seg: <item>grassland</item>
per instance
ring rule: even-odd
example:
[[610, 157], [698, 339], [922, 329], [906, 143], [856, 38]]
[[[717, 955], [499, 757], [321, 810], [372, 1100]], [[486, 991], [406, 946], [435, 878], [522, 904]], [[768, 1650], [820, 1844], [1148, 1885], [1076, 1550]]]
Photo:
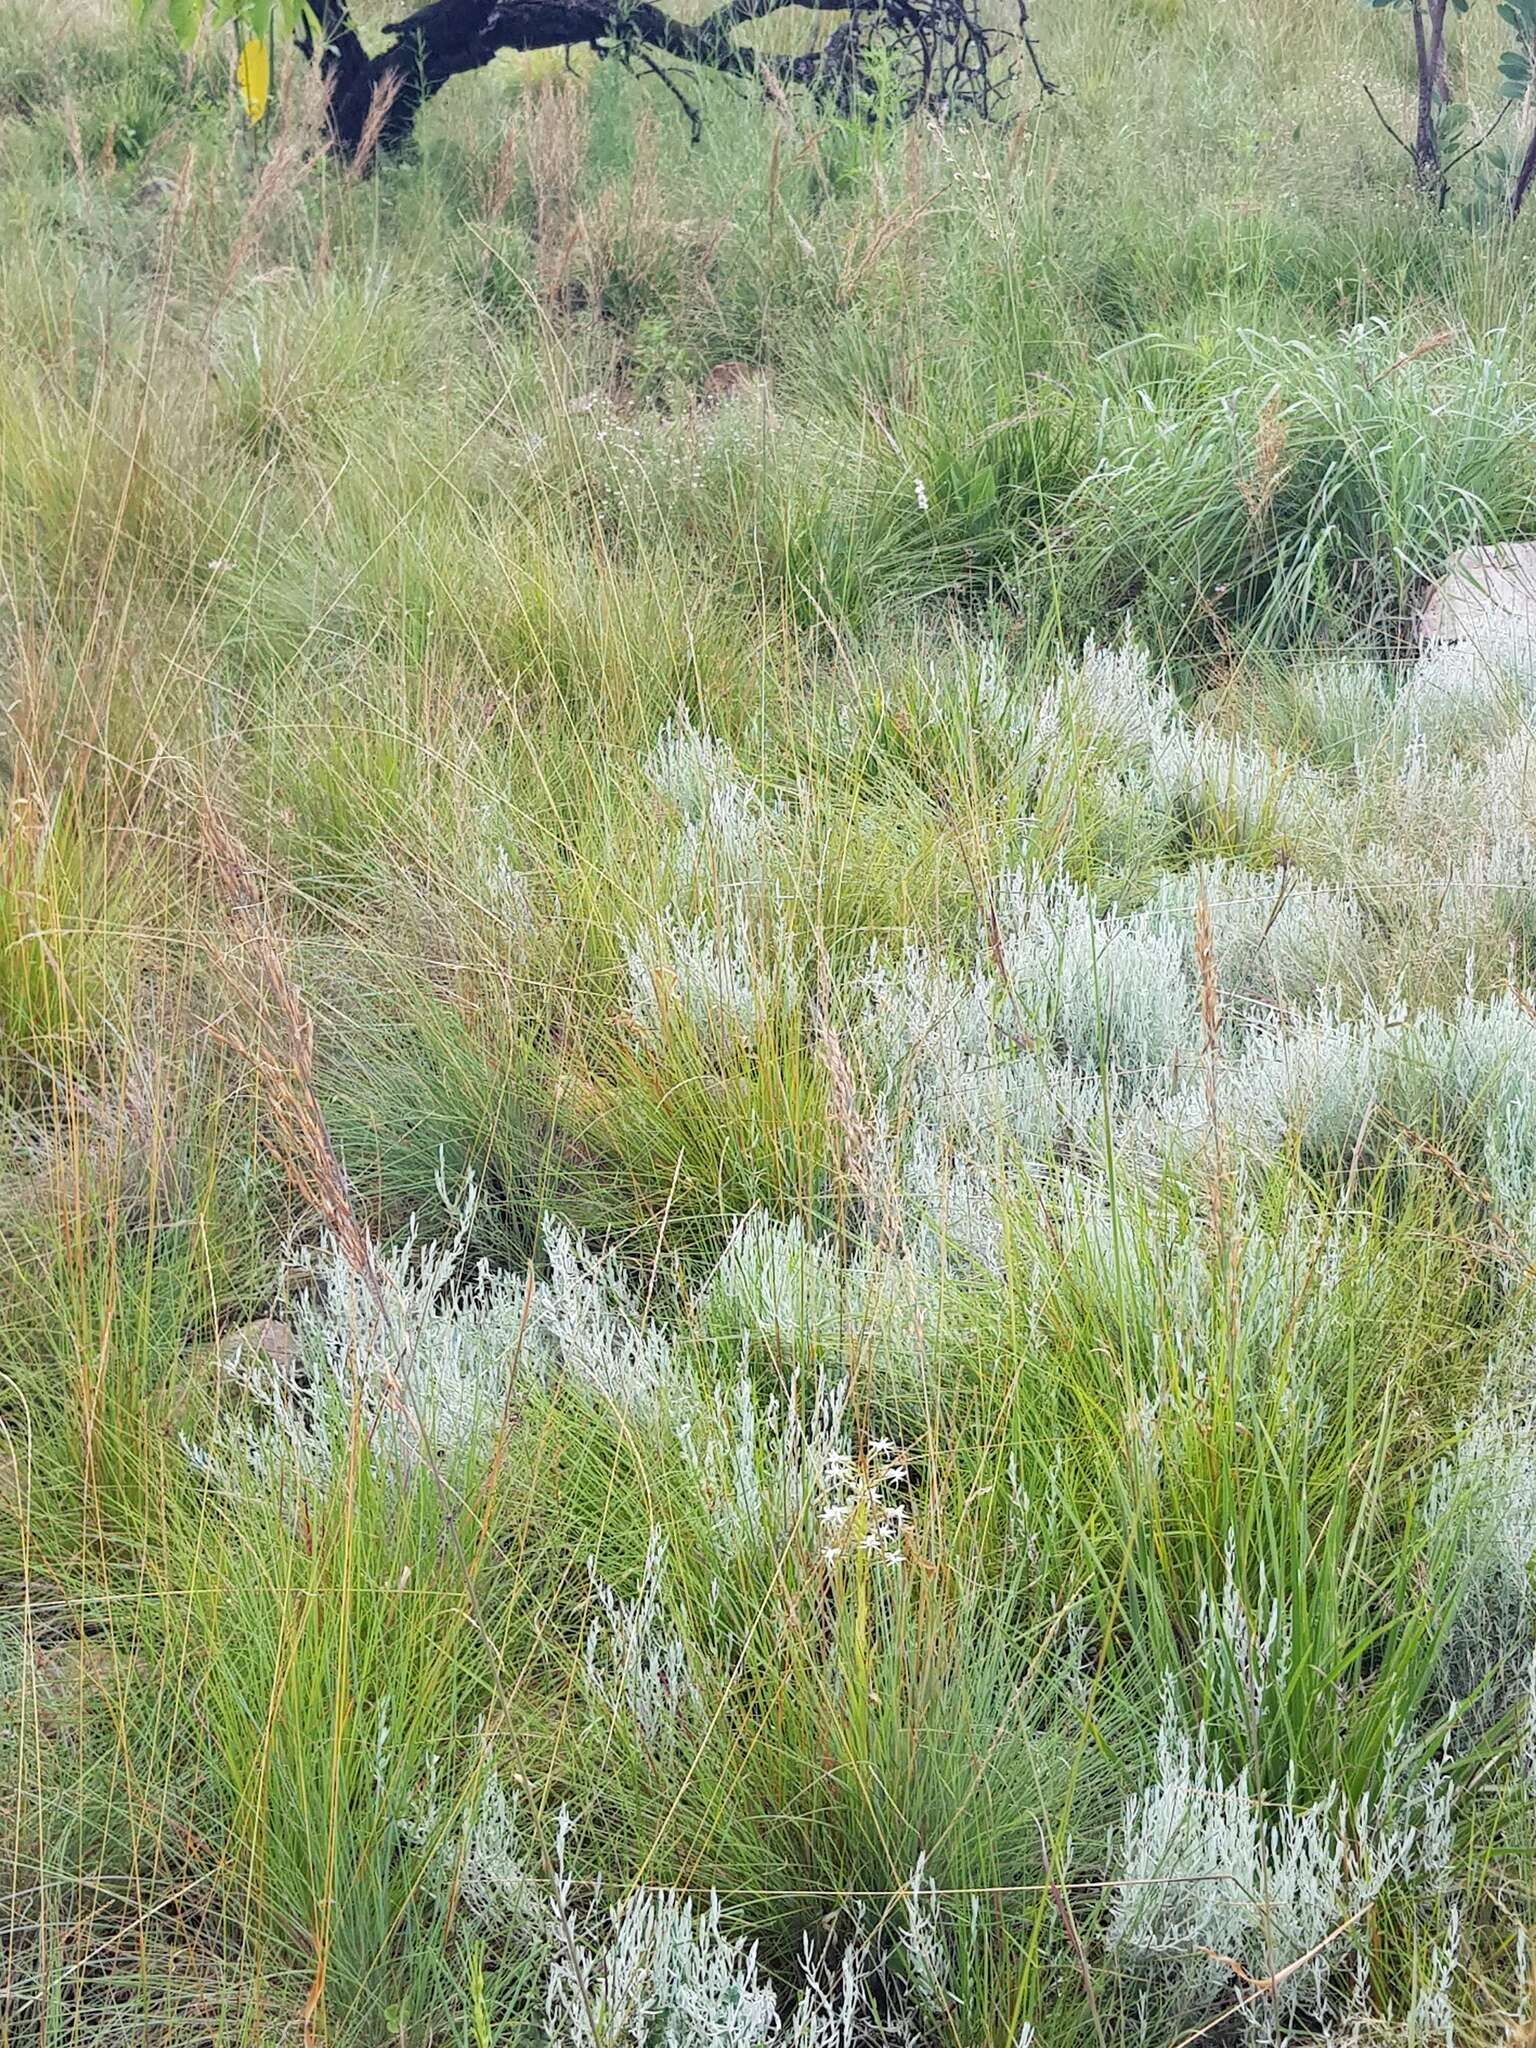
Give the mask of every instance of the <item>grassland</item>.
[[[308, 149], [303, 80], [261, 137], [239, 123], [222, 43], [192, 57], [112, 13], [10, 0], [0, 10], [0, 1143], [0, 1793], [5, 1893], [0, 2035], [7, 2043], [693, 2048], [1530, 2041], [1536, 1862], [1536, 770], [1530, 649], [1413, 649], [1421, 584], [1457, 545], [1536, 532], [1536, 234], [1416, 200], [1361, 91], [1404, 105], [1404, 24], [1338, 0], [1040, 0], [1038, 28], [1067, 93], [989, 134], [845, 124], [712, 85], [697, 148], [663, 91], [614, 65], [496, 67], [434, 105], [413, 158], [358, 181]], [[1491, 113], [1495, 24], [1470, 16], [1458, 66]]]

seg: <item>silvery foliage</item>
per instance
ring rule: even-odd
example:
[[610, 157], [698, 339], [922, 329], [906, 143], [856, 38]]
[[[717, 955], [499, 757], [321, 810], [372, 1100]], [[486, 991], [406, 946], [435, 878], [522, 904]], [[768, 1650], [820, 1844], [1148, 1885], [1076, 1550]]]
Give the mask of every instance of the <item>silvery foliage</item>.
[[817, 1377], [806, 1414], [803, 1409], [799, 1379], [793, 1376], [782, 1405], [775, 1395], [763, 1400], [744, 1371], [729, 1394], [719, 1387], [702, 1396], [694, 1412], [680, 1416], [676, 1427], [681, 1453], [721, 1548], [733, 1555], [763, 1546], [777, 1548], [808, 1526], [834, 1496], [834, 1486], [850, 1455], [846, 1380]]
[[289, 1477], [321, 1484], [353, 1428], [360, 1428], [375, 1466], [408, 1475], [436, 1455], [469, 1452], [494, 1434], [512, 1384], [524, 1314], [523, 1288], [513, 1275], [494, 1274], [482, 1263], [466, 1276], [464, 1268], [476, 1197], [472, 1181], [455, 1201], [439, 1181], [439, 1194], [456, 1217], [457, 1231], [449, 1241], [421, 1243], [415, 1220], [401, 1246], [371, 1249], [367, 1267], [359, 1272], [334, 1241], [293, 1255], [312, 1283], [291, 1311], [292, 1356], [238, 1352], [223, 1363], [224, 1376], [255, 1412], [224, 1423], [212, 1450], [183, 1443], [194, 1465], [223, 1481], [237, 1480], [242, 1468], [263, 1485]]
[[1250, 2004], [1249, 2020], [1261, 2029], [1303, 2007], [1314, 2017], [1341, 2017], [1333, 2003], [1360, 1942], [1349, 1926], [1394, 1878], [1412, 1884], [1416, 1907], [1450, 1929], [1455, 1909], [1449, 1895], [1452, 1785], [1439, 1761], [1409, 1780], [1405, 1744], [1392, 1744], [1375, 1790], [1352, 1803], [1338, 1787], [1307, 1808], [1297, 1804], [1293, 1785], [1278, 1808], [1261, 1802], [1244, 1766], [1233, 1775], [1221, 1767], [1223, 1739], [1244, 1753], [1288, 1683], [1294, 1655], [1289, 1613], [1261, 1580], [1251, 1605], [1239, 1584], [1233, 1538], [1228, 1539], [1221, 1597], [1202, 1596], [1197, 1674], [1207, 1711], [1192, 1733], [1182, 1720], [1171, 1681], [1166, 1692], [1150, 1784], [1127, 1801], [1116, 1843], [1116, 1880], [1106, 1932], [1107, 1946], [1127, 1963], [1165, 1975], [1186, 1997], [1206, 1999], [1247, 1979], [1270, 1987]]
[[1261, 1563], [1256, 1598], [1250, 1606], [1237, 1573], [1235, 1538], [1229, 1533], [1224, 1552], [1221, 1600], [1213, 1602], [1208, 1588], [1202, 1588], [1199, 1619], [1201, 1683], [1209, 1689], [1210, 1711], [1238, 1730], [1253, 1731], [1259, 1727], [1267, 1706], [1282, 1697], [1292, 1666], [1292, 1636], [1289, 1618], [1281, 1601], [1270, 1594]]
[[703, 1325], [733, 1338], [744, 1335], [785, 1355], [836, 1347], [844, 1328], [846, 1283], [833, 1247], [809, 1237], [798, 1220], [780, 1221], [754, 1209], [736, 1222], [718, 1263], [694, 1303]]
[[699, 1697], [683, 1639], [667, 1629], [663, 1601], [667, 1542], [661, 1530], [651, 1530], [640, 1588], [634, 1600], [621, 1599], [597, 1574], [594, 1558], [587, 1561], [595, 1610], [587, 1630], [581, 1673], [590, 1700], [615, 1720], [630, 1727], [648, 1748], [676, 1737]]
[[1430, 1527], [1452, 1546], [1458, 1562], [1459, 1590], [1454, 1613], [1440, 1653], [1439, 1688], [1453, 1700], [1480, 1700], [1484, 1712], [1501, 1710], [1528, 1676], [1536, 1614], [1531, 1572], [1536, 1563], [1536, 1417], [1528, 1403], [1516, 1404], [1489, 1388], [1481, 1406], [1461, 1432], [1454, 1453], [1439, 1466], [1431, 1486], [1426, 1512]]
[[779, 1011], [792, 1010], [798, 1000], [799, 976], [794, 957], [779, 937], [764, 941], [742, 908], [686, 920], [670, 905], [623, 939], [631, 1013], [642, 1034], [654, 1040], [664, 1036], [669, 1018], [681, 1016], [701, 1039], [720, 1047], [738, 1047], [756, 1038]]
[[1181, 807], [1215, 815], [1245, 839], [1267, 833], [1306, 849], [1325, 846], [1338, 830], [1338, 799], [1324, 776], [1309, 764], [1276, 753], [1270, 754], [1239, 738], [1227, 738], [1203, 726], [1186, 722], [1171, 729], [1150, 758], [1149, 788], [1171, 812]]
[[1145, 767], [1183, 717], [1167, 679], [1155, 673], [1146, 652], [1126, 640], [1111, 648], [1089, 638], [1080, 660], [1044, 693], [1033, 727], [1041, 756], [1063, 752], [1119, 767]]
[[880, 1085], [897, 1087], [941, 1130], [963, 1133], [995, 1127], [1003, 1099], [1006, 1050], [994, 1018], [994, 993], [986, 976], [979, 971], [957, 976], [926, 950], [910, 945], [893, 967], [873, 966], [864, 986], [864, 1008], [859, 1027], [860, 1044]]
[[686, 1400], [685, 1385], [675, 1367], [672, 1346], [665, 1332], [646, 1319], [615, 1255], [594, 1250], [556, 1218], [544, 1216], [543, 1241], [549, 1267], [548, 1277], [538, 1282], [527, 1305], [523, 1352], [526, 1369], [549, 1386], [557, 1383], [593, 1394], [631, 1416], [652, 1415], [668, 1396]]
[[698, 820], [705, 815], [713, 793], [737, 779], [736, 763], [728, 745], [694, 726], [681, 702], [672, 720], [660, 729], [642, 770], [655, 792], [673, 804], [687, 819]]
[[510, 849], [501, 836], [505, 823], [491, 803], [475, 805], [469, 820], [473, 864], [478, 884], [479, 901], [507, 924], [523, 932], [533, 924], [534, 908], [529, 874], [514, 863]]
[[1151, 1782], [1127, 1802], [1114, 1847], [1115, 1884], [1106, 1929], [1106, 1945], [1123, 1963], [1162, 1975], [1187, 1998], [1204, 2000], [1247, 1979], [1270, 1987], [1248, 2001], [1248, 2017], [1262, 2029], [1304, 2007], [1311, 2016], [1340, 2018], [1334, 2002], [1359, 1938], [1346, 1925], [1395, 1878], [1405, 1878], [1448, 1927], [1455, 1906], [1446, 1896], [1451, 1788], [1438, 1770], [1411, 1786], [1399, 1785], [1390, 1765], [1375, 1796], [1352, 1804], [1339, 1787], [1311, 1806], [1266, 1807], [1256, 1796], [1244, 1768], [1229, 1776], [1204, 1722], [1190, 1735], [1169, 1693], [1158, 1735]]
[[1040, 761], [1066, 761], [1075, 775], [1096, 772], [1122, 778], [1148, 808], [1173, 819], [1190, 811], [1214, 812], [1245, 837], [1267, 831], [1283, 836], [1291, 846], [1322, 849], [1338, 836], [1339, 802], [1326, 777], [1308, 763], [1218, 733], [1186, 716], [1166, 680], [1155, 672], [1146, 652], [1128, 643], [1109, 649], [1089, 641], [1080, 663], [1045, 692], [1033, 728]]
[[781, 2026], [773, 1988], [759, 1975], [756, 1946], [724, 1933], [717, 1896], [702, 1910], [674, 1893], [641, 1888], [611, 1910], [597, 1938], [575, 1931], [557, 1946], [547, 1980], [545, 2017], [548, 2038], [555, 2048], [762, 2048], [777, 2037]]
[[1453, 2048], [1456, 2036], [1456, 2014], [1452, 1996], [1460, 1955], [1460, 1910], [1454, 1903], [1448, 1909], [1444, 1936], [1435, 1946], [1430, 1958], [1426, 1982], [1421, 1986], [1409, 2016], [1410, 2035], [1415, 2041], [1444, 2043], [1444, 2048]]
[[1091, 1120], [1098, 1107], [1096, 1077], [1075, 1074], [1066, 1063], [1023, 1044], [1006, 995], [979, 969], [957, 973], [922, 948], [909, 947], [893, 967], [874, 967], [866, 979], [858, 1036], [876, 1086], [898, 1100], [940, 1139], [994, 1152], [1000, 1139], [1036, 1155], [1048, 1151], [1065, 1131]]
[[[899, 1194], [907, 1249], [914, 1279], [932, 1292], [943, 1280], [981, 1276], [999, 1277], [1004, 1273], [1007, 1232], [1006, 1207], [1018, 1190], [1004, 1167], [944, 1148], [930, 1131], [920, 1126], [913, 1130], [900, 1171]], [[864, 1255], [856, 1276], [859, 1295], [868, 1307], [879, 1299], [878, 1252]]]
[[1536, 715], [1536, 689], [1532, 689], [1526, 724], [1484, 761], [1481, 794], [1484, 825], [1491, 820], [1507, 826], [1509, 821], [1531, 820], [1536, 793], [1536, 743], [1529, 728], [1530, 722]]
[[931, 2014], [944, 2014], [954, 2003], [949, 1952], [944, 1933], [941, 1906], [936, 1882], [927, 1874], [926, 1851], [921, 1851], [903, 1896], [903, 1923], [899, 1943], [920, 2008]]
[[697, 882], [711, 891], [760, 889], [768, 882], [777, 848], [774, 820], [750, 785], [732, 780], [712, 790], [701, 818], [686, 820], [671, 850], [669, 865], [673, 880], [681, 887]]
[[835, 1978], [828, 1984], [806, 1939], [802, 1954], [804, 1986], [782, 2037], [790, 2048], [860, 2048], [860, 2044], [907, 2042], [911, 2034], [897, 2019], [877, 2018], [871, 2007], [871, 1980], [875, 1965], [870, 1945], [864, 1940], [850, 1941], [843, 1949]]
[[877, 1117], [865, 1135], [877, 1155], [872, 1168], [885, 1186], [866, 1190], [865, 1235], [845, 1261], [831, 1243], [811, 1237], [797, 1221], [781, 1222], [755, 1210], [739, 1221], [715, 1270], [694, 1297], [693, 1310], [706, 1334], [717, 1341], [753, 1343], [767, 1347], [780, 1362], [809, 1366], [850, 1346], [875, 1348], [889, 1368], [918, 1361], [946, 1293], [953, 1312], [957, 1283], [1001, 1276], [1010, 1180], [1003, 1166], [948, 1146], [922, 1118], [915, 1118], [901, 1145]]
[[766, 885], [777, 853], [776, 819], [751, 783], [740, 774], [730, 749], [711, 735], [697, 730], [680, 704], [673, 720], [661, 729], [642, 769], [652, 788], [682, 815], [668, 854], [667, 869], [673, 885], [683, 890], [697, 883], [708, 888], [713, 898], [723, 891], [749, 892]]
[[1265, 874], [1220, 858], [1162, 878], [1153, 902], [1141, 915], [1172, 930], [1179, 943], [1186, 977], [1196, 979], [1195, 933], [1197, 912], [1203, 901], [1209, 914], [1215, 974], [1225, 1023], [1263, 1023], [1270, 1013], [1312, 999], [1320, 988], [1351, 984], [1369, 955], [1364, 919], [1354, 898], [1291, 869]]
[[1441, 1096], [1440, 1110], [1447, 1122], [1473, 1127], [1482, 1133], [1482, 1164], [1495, 1205], [1507, 1225], [1518, 1233], [1526, 1231], [1536, 1213], [1536, 1019], [1523, 1001], [1510, 991], [1483, 1003], [1465, 998], [1448, 1020], [1424, 1020], [1424, 1055]]
[[453, 1239], [421, 1244], [415, 1222], [399, 1247], [372, 1250], [369, 1269], [359, 1273], [334, 1242], [294, 1254], [313, 1283], [291, 1312], [292, 1356], [237, 1352], [222, 1362], [224, 1376], [255, 1414], [226, 1420], [212, 1448], [183, 1443], [192, 1464], [224, 1483], [248, 1474], [264, 1485], [288, 1478], [324, 1484], [352, 1429], [360, 1426], [375, 1466], [407, 1476], [435, 1456], [467, 1454], [491, 1444], [514, 1382], [561, 1385], [641, 1418], [690, 1395], [665, 1333], [646, 1321], [614, 1255], [594, 1250], [552, 1216], [543, 1220], [549, 1274], [529, 1291], [521, 1275], [465, 1268], [477, 1191], [471, 1180], [457, 1199], [438, 1189], [458, 1223]]
[[1001, 1274], [1008, 1184], [1000, 1171], [945, 1148], [920, 1122], [912, 1130], [890, 1194], [902, 1231], [899, 1245], [867, 1239], [844, 1264], [831, 1244], [811, 1238], [797, 1221], [781, 1222], [754, 1210], [737, 1223], [721, 1260], [693, 1302], [703, 1329], [720, 1339], [749, 1341], [767, 1346], [779, 1360], [813, 1362], [853, 1342], [905, 1353], [911, 1347], [923, 1314], [936, 1305], [940, 1284], [968, 1276]]
[[[1536, 751], [1506, 720], [1511, 694], [1536, 701], [1536, 672], [1503, 666], [1493, 677], [1463, 650], [1430, 649], [1394, 696], [1383, 672], [1348, 663], [1347, 717], [1331, 732], [1330, 774], [1195, 729], [1139, 649], [1089, 647], [1080, 664], [1042, 694], [1013, 690], [1000, 660], [982, 661], [975, 675], [977, 711], [1041, 766], [1066, 758], [1076, 774], [1125, 779], [1156, 804], [1210, 799], [1351, 876], [1351, 887], [1310, 874], [1294, 859], [1274, 873], [1250, 872], [1228, 858], [1164, 880], [1141, 908], [1098, 907], [1074, 879], [1052, 872], [1005, 873], [994, 889], [995, 922], [977, 931], [958, 965], [916, 945], [866, 977], [858, 1035], [881, 1118], [901, 1135], [891, 1154], [902, 1219], [901, 1259], [855, 1261], [845, 1280], [848, 1301], [901, 1303], [889, 1321], [922, 1320], [955, 1249], [995, 1271], [1007, 1207], [1038, 1173], [1071, 1154], [1089, 1174], [1101, 1173], [1106, 1140], [1126, 1172], [1148, 1185], [1219, 1158], [1229, 1173], [1259, 1167], [1292, 1147], [1316, 1170], [1371, 1169], [1406, 1129], [1471, 1152], [1503, 1221], [1536, 1241], [1536, 1034], [1514, 996], [1462, 1001], [1448, 1016], [1410, 1015], [1399, 1000], [1370, 994], [1380, 930], [1396, 888], [1434, 895], [1447, 949], [1536, 929], [1536, 846], [1508, 822], [1489, 832], [1488, 815], [1516, 820], [1536, 809]], [[1205, 1045], [1194, 934], [1201, 897], [1208, 908], [1218, 991], [1218, 1043]], [[946, 1231], [924, 1226], [948, 1189]], [[1386, 818], [1390, 837], [1372, 845], [1368, 832]]]
[[[603, 1881], [578, 1884], [566, 1865], [572, 1817], [562, 1808], [546, 1875], [539, 1875], [521, 1836], [516, 1799], [508, 1797], [487, 1752], [477, 1776], [475, 1795], [463, 1817], [445, 1821], [439, 1806], [437, 1759], [430, 1759], [418, 1803], [400, 1827], [404, 1839], [433, 1850], [427, 1873], [432, 1889], [538, 1961], [545, 1974], [545, 2037], [553, 2048], [763, 2048], [781, 2040], [790, 2048], [856, 2048], [897, 2038], [870, 2001], [874, 1965], [868, 1942], [857, 1938], [845, 1944], [836, 1976], [830, 1983], [807, 1941], [803, 1958], [803, 1988], [786, 2016], [758, 1965], [756, 1944], [726, 1932], [716, 1893], [703, 1906], [667, 1888], [638, 1887], [616, 1904], [605, 1907]], [[381, 1716], [379, 1741], [387, 1745], [387, 1724]]]
[[1259, 1157], [1294, 1139], [1305, 1159], [1321, 1164], [1346, 1165], [1359, 1153], [1379, 1112], [1404, 1021], [1400, 1013], [1386, 1014], [1368, 1005], [1357, 1018], [1344, 1016], [1335, 998], [1327, 997], [1285, 1027], [1252, 1034], [1218, 1080], [1221, 1111], [1235, 1143]]
[[1165, 926], [1112, 911], [1097, 916], [1083, 892], [1070, 879], [1013, 873], [1002, 878], [997, 891], [997, 915], [1009, 990], [1034, 1032], [1054, 1046], [1075, 1069], [1092, 1074], [1105, 1071], [1136, 1093], [1149, 1088], [1158, 1076], [1193, 1067], [1199, 1039], [1197, 1013], [1183, 968], [1183, 938]]
[[1293, 1136], [1306, 1156], [1334, 1165], [1347, 1164], [1360, 1150], [1382, 1111], [1398, 1126], [1419, 1129], [1432, 1122], [1453, 1138], [1464, 1127], [1480, 1135], [1481, 1161], [1497, 1197], [1517, 1223], [1536, 1196], [1536, 1138], [1527, 1105], [1536, 1073], [1536, 1028], [1515, 996], [1506, 994], [1484, 1001], [1466, 997], [1448, 1017], [1426, 1012], [1416, 1018], [1367, 1006], [1350, 1019], [1326, 1000], [1287, 1028], [1256, 1036], [1244, 1047], [1224, 1081], [1223, 1102], [1239, 1140], [1260, 1151]]
[[564, 1866], [569, 1817], [561, 1814], [550, 1894], [551, 1956], [546, 1982], [545, 2025], [551, 2048], [764, 2048], [781, 2041], [788, 2048], [864, 2048], [911, 2039], [901, 2020], [878, 2012], [872, 1998], [877, 1958], [864, 1938], [847, 1941], [831, 1982], [807, 1939], [802, 1956], [802, 1989], [786, 2016], [759, 1969], [756, 1944], [726, 1932], [715, 1892], [703, 1907], [669, 1889], [639, 1889], [604, 1911], [599, 1882], [587, 1906], [577, 1905], [576, 1888]]
[[[540, 1945], [547, 1937], [547, 1905], [542, 1883], [530, 1866], [520, 1837], [517, 1795], [509, 1796], [486, 1743], [465, 1805], [445, 1812], [440, 1785], [441, 1763], [437, 1755], [428, 1755], [412, 1806], [399, 1822], [401, 1837], [427, 1854], [426, 1878], [440, 1898], [454, 1897], [481, 1923], [516, 1934], [525, 1944]], [[378, 1745], [382, 1759], [388, 1749], [387, 1705], [379, 1720]], [[386, 1790], [382, 1766], [377, 1773], [381, 1794]]]
[[1431, 641], [1425, 645], [1388, 700], [1382, 737], [1407, 749], [1418, 747], [1442, 759], [1457, 753], [1483, 758], [1508, 736], [1536, 698], [1536, 664], [1528, 637], [1482, 632], [1476, 641]]
[[489, 907], [508, 923], [521, 928], [531, 923], [533, 914], [531, 890], [527, 873], [513, 866], [507, 846], [499, 844], [492, 849], [480, 849], [479, 878], [482, 895]]
[[1358, 657], [1316, 659], [1291, 671], [1287, 678], [1288, 725], [1309, 757], [1331, 771], [1342, 774], [1357, 771], [1362, 760], [1378, 751], [1391, 704], [1388, 675], [1381, 665]]
[[1113, 1295], [1147, 1367], [1133, 1428], [1144, 1453], [1160, 1459], [1168, 1427], [1196, 1425], [1210, 1419], [1209, 1358], [1239, 1338], [1232, 1364], [1244, 1375], [1244, 1391], [1289, 1409], [1289, 1427], [1314, 1431], [1326, 1420], [1314, 1390], [1298, 1375], [1310, 1398], [1304, 1413], [1296, 1383], [1270, 1369], [1283, 1355], [1307, 1355], [1340, 1320], [1347, 1326], [1357, 1311], [1339, 1286], [1348, 1264], [1368, 1290], [1373, 1261], [1368, 1224], [1308, 1222], [1292, 1213], [1278, 1229], [1248, 1223], [1229, 1245], [1213, 1241], [1206, 1219], [1186, 1204], [1154, 1195], [1138, 1210], [1123, 1196], [1117, 1211], [1102, 1183], [1085, 1177], [1067, 1189], [1055, 1215], [1052, 1250], [1021, 1246], [1015, 1254], [1015, 1284], [1030, 1299], [1046, 1299], [1065, 1275]]
[[[1506, 821], [1519, 812], [1491, 809], [1487, 834], [1478, 837], [1448, 870], [1425, 863], [1407, 869], [1400, 858], [1394, 863], [1393, 878], [1399, 889], [1399, 909], [1416, 932], [1439, 931], [1464, 955], [1478, 945], [1486, 950], [1499, 943], [1524, 947], [1536, 942], [1536, 843], [1508, 829]], [[1404, 904], [1400, 898], [1411, 890], [1411, 902]]]

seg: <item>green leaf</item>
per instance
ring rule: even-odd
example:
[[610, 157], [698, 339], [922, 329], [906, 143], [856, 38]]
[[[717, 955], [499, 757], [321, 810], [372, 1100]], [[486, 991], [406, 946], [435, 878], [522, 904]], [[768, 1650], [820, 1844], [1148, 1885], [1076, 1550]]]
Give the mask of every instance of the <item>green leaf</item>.
[[987, 464], [973, 476], [967, 491], [967, 510], [974, 514], [986, 510], [997, 500], [997, 482], [995, 468]]
[[202, 15], [202, 0], [167, 0], [167, 12], [171, 28], [183, 48], [190, 48], [195, 39]]

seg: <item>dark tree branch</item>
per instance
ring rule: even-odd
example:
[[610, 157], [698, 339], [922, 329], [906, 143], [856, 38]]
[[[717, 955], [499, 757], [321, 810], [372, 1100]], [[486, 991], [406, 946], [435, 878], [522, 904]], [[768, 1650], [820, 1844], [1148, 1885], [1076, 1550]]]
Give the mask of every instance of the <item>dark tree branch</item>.
[[1387, 133], [1411, 159], [1415, 159], [1414, 147], [1407, 141], [1382, 110], [1369, 84], [1364, 84], [1363, 90], [1378, 120]]
[[656, 58], [649, 50], [642, 47], [632, 61], [640, 68], [656, 78], [677, 102], [689, 125], [691, 143], [696, 143], [701, 139], [703, 123], [701, 111], [687, 96], [672, 74]]
[[1509, 216], [1512, 221], [1518, 218], [1532, 184], [1536, 177], [1536, 133], [1533, 133], [1526, 147], [1509, 199]]
[[[1020, 34], [1011, 37], [983, 25], [974, 0], [858, 0], [850, 12], [848, 0], [724, 0], [699, 22], [682, 21], [651, 0], [434, 0], [386, 29], [394, 42], [370, 58], [355, 30], [345, 0], [317, 0], [319, 53], [307, 28], [299, 39], [306, 58], [318, 58], [327, 92], [331, 146], [350, 161], [396, 150], [409, 138], [421, 107], [455, 77], [482, 67], [503, 50], [526, 51], [585, 45], [656, 75], [678, 100], [696, 137], [700, 113], [661, 60], [743, 80], [809, 87], [845, 113], [872, 98], [874, 52], [885, 54], [901, 112], [996, 114], [1012, 65], [1012, 45], [1024, 48], [1043, 93], [1052, 92], [1020, 11]], [[764, 53], [736, 40], [737, 31], [792, 4], [846, 17], [823, 45], [790, 55]]]
[[1483, 148], [1486, 143], [1494, 136], [1515, 104], [1513, 100], [1506, 100], [1495, 118], [1469, 143], [1444, 163], [1443, 169], [1445, 176]]
[[1037, 81], [1042, 99], [1058, 94], [1060, 87], [1045, 73], [1034, 38], [1029, 26], [1029, 0], [1019, 0], [1018, 8], [1019, 38]]

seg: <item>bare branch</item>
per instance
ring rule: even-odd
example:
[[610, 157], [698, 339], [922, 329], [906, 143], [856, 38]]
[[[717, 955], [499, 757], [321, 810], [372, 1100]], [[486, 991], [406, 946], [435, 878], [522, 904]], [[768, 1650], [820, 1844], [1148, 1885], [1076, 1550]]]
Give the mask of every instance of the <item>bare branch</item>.
[[1382, 126], [1389, 135], [1410, 158], [1416, 160], [1414, 149], [1385, 115], [1369, 85], [1365, 84], [1363, 88], [1365, 95]]

